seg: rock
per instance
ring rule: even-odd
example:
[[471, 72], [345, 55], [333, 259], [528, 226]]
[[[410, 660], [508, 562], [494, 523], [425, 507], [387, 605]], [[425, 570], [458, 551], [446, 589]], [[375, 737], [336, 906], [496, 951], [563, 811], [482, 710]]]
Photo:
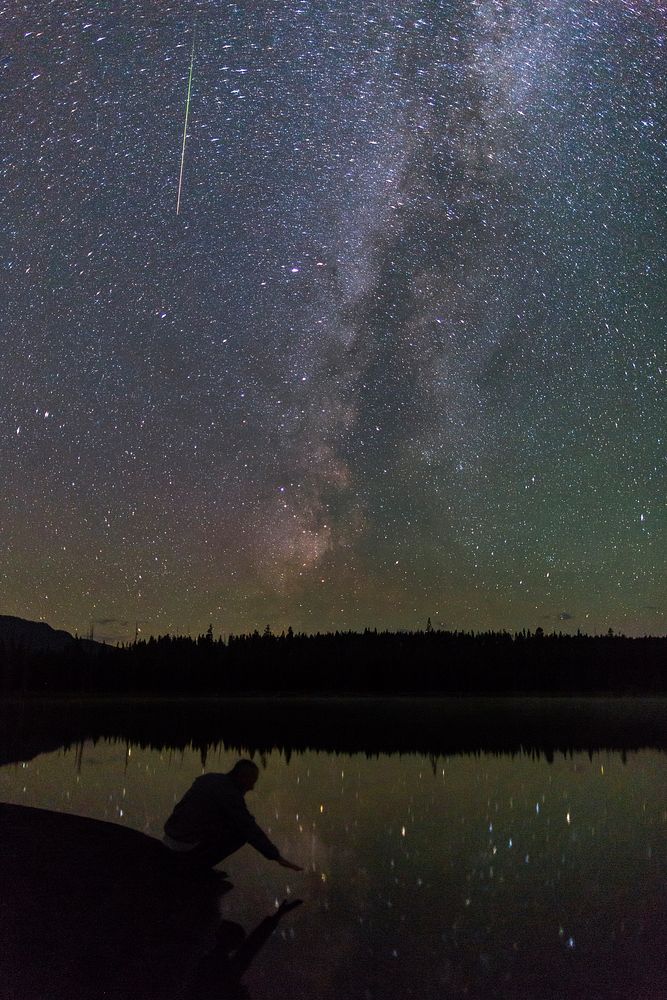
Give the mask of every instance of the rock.
[[180, 996], [203, 955], [213, 946], [219, 918], [218, 900], [229, 885], [214, 877], [197, 880], [181, 872], [159, 840], [108, 822], [14, 805], [0, 804], [0, 876], [3, 888], [0, 906], [0, 994], [7, 1000], [90, 1000], [98, 997], [166, 1000]]

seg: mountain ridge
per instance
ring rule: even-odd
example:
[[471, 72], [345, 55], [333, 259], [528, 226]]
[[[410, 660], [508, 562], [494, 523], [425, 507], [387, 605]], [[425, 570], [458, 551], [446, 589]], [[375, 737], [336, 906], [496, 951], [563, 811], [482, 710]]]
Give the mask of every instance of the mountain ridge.
[[45, 622], [39, 622], [26, 619], [16, 616], [0, 615], [0, 646], [18, 647], [33, 652], [61, 652], [66, 650], [75, 643], [83, 643], [89, 651], [100, 648], [101, 644], [91, 639], [79, 639], [63, 629], [56, 629]]

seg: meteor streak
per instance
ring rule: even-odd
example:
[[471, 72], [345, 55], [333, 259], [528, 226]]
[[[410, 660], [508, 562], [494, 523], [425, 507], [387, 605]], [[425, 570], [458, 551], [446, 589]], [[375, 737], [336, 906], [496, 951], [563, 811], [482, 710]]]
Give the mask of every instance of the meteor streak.
[[195, 30], [193, 25], [193, 34], [191, 55], [188, 84], [186, 104], [185, 118], [183, 134], [181, 159], [177, 199], [176, 214], [180, 214], [180, 206], [186, 144], [188, 120], [189, 116], [190, 101], [192, 81], [195, 49]]

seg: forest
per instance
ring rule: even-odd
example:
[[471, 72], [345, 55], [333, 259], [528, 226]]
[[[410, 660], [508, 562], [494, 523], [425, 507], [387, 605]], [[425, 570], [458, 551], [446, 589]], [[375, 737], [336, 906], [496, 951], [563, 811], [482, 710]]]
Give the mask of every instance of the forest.
[[268, 625], [264, 631], [215, 638], [211, 627], [199, 637], [162, 635], [115, 647], [74, 638], [62, 651], [36, 651], [16, 642], [0, 642], [0, 690], [7, 694], [157, 695], [199, 696], [309, 694], [445, 695], [464, 694], [667, 694], [667, 637], [632, 638], [610, 632], [604, 636], [535, 632], [471, 632], [434, 630], [429, 623], [423, 631], [392, 632], [367, 629], [362, 632], [295, 633], [292, 629], [274, 635]]

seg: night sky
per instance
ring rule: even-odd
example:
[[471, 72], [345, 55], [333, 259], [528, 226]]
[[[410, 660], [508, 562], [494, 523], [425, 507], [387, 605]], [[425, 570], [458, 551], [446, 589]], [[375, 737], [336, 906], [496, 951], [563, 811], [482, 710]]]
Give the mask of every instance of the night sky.
[[[0, 266], [2, 270], [0, 373], [0, 612], [34, 618], [114, 640], [141, 633], [260, 630], [389, 627], [510, 628], [664, 633], [665, 583], [664, 371], [667, 204], [667, 5], [661, 0], [481, 0], [400, 3], [340, 0], [181, 3], [44, 1], [1, 4]], [[179, 215], [176, 210], [193, 35], [192, 85]]]

